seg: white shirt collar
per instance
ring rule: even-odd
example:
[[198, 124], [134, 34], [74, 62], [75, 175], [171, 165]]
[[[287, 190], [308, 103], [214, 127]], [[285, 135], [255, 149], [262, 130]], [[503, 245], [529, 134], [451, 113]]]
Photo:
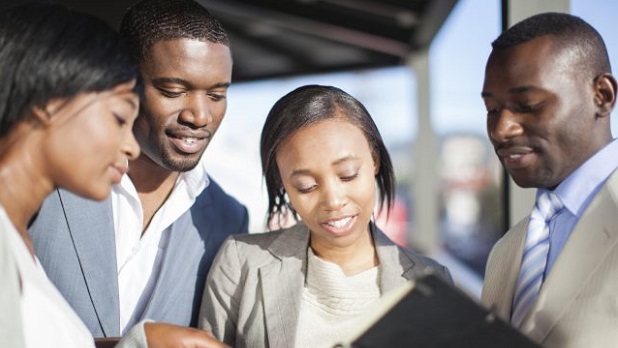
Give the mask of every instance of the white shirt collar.
[[170, 194], [166, 200], [153, 216], [145, 232], [142, 235], [143, 217], [143, 210], [135, 186], [129, 177], [125, 175], [119, 184], [114, 187], [111, 194], [113, 211], [120, 306], [120, 331], [124, 332], [139, 320], [151, 296], [158, 277], [169, 241], [170, 226], [187, 211], [191, 208], [197, 198], [209, 184], [209, 178], [204, 163], [201, 161], [194, 169], [180, 174]]

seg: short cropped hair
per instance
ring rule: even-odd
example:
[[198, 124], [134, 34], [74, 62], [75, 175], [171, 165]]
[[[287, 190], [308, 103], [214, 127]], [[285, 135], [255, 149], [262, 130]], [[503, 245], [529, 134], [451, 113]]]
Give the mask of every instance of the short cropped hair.
[[358, 127], [363, 133], [374, 155], [380, 163], [376, 179], [380, 194], [380, 210], [386, 204], [389, 210], [394, 200], [395, 178], [392, 163], [388, 152], [377, 127], [366, 108], [356, 99], [342, 90], [331, 86], [308, 85], [298, 88], [284, 96], [275, 103], [268, 115], [262, 130], [260, 146], [262, 169], [265, 178], [268, 196], [267, 223], [270, 225], [288, 213], [292, 213], [293, 217], [298, 221], [298, 216], [288, 201], [276, 160], [277, 153], [281, 144], [299, 130], [321, 121], [341, 117]]
[[[37, 106], [43, 106], [51, 100], [57, 98], [70, 98], [84, 92], [97, 92], [111, 89], [118, 85], [138, 78], [136, 67], [125, 42], [115, 30], [102, 20], [90, 15], [74, 11], [58, 5], [40, 4], [28, 4], [3, 10], [0, 15], [0, 136], [5, 136], [17, 122], [29, 115], [29, 110]], [[135, 90], [139, 93], [140, 86], [138, 82]]]
[[142, 62], [147, 57], [148, 51], [155, 43], [165, 40], [182, 39], [189, 39], [222, 44], [229, 47], [230, 43], [227, 34], [217, 19], [212, 16], [208, 10], [198, 3], [192, 0], [142, 0], [127, 10], [121, 22], [120, 32], [128, 41], [134, 55], [138, 62]]
[[581, 18], [569, 14], [549, 12], [535, 15], [521, 21], [504, 31], [492, 44], [494, 50], [506, 48], [520, 44], [542, 36], [551, 35], [559, 46], [563, 48], [575, 48], [578, 53], [580, 68], [587, 69], [595, 77], [604, 73], [611, 73], [611, 67], [605, 43], [598, 31]]

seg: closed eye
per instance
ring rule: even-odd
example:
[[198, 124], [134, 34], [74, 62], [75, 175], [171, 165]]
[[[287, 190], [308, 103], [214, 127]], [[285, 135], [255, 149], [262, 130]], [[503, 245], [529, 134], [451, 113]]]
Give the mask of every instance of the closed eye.
[[517, 105], [519, 106], [515, 107], [515, 111], [521, 113], [530, 113], [534, 111], [536, 107], [535, 105]]
[[318, 185], [313, 185], [313, 186], [301, 188], [297, 188], [298, 192], [303, 193], [308, 193], [314, 190], [317, 186]]
[[113, 113], [113, 115], [119, 125], [122, 126], [126, 124], [127, 122], [127, 120], [119, 114]]
[[226, 95], [224, 94], [209, 93], [208, 96], [214, 101], [221, 101], [226, 99]]
[[176, 98], [181, 96], [185, 94], [185, 92], [170, 91], [162, 88], [157, 88], [162, 95], [169, 98]]
[[340, 177], [340, 181], [341, 180], [345, 182], [348, 182], [353, 180], [358, 177], [358, 173], [354, 173], [354, 174], [348, 176], [344, 176]]

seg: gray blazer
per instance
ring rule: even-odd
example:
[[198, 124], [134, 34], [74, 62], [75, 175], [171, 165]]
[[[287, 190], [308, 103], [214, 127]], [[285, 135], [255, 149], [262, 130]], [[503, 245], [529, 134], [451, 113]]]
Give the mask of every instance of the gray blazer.
[[[215, 337], [236, 348], [251, 347], [292, 347], [295, 341], [297, 322], [307, 266], [307, 254], [310, 232], [304, 224], [300, 223], [290, 228], [274, 232], [241, 236], [232, 236], [225, 241], [216, 258], [207, 280], [200, 315], [200, 327], [211, 330]], [[376, 228], [372, 228], [378, 257], [380, 261], [380, 287], [383, 293], [397, 287], [406, 281], [423, 274], [431, 269], [442, 275], [451, 282], [450, 275], [446, 268], [429, 259], [396, 245]]]
[[[558, 347], [562, 348], [577, 347], [615, 347], [618, 343], [618, 171], [613, 173], [582, 215], [543, 285], [529, 313], [522, 323], [522, 331], [544, 347]], [[512, 302], [516, 280], [518, 276], [529, 218], [527, 217], [511, 229], [494, 247], [489, 257], [481, 300], [487, 307], [492, 308], [505, 320], [510, 320]]]
[[[119, 337], [119, 302], [116, 259], [111, 199], [101, 202], [87, 200], [63, 190], [56, 190], [46, 200], [29, 230], [33, 240], [35, 251], [49, 277], [85, 323], [95, 337]], [[236, 233], [246, 233], [248, 229], [248, 215], [245, 207], [229, 196], [211, 179], [209, 186], [198, 196], [193, 207], [172, 224], [169, 243], [158, 279], [148, 305], [138, 320], [149, 319], [186, 326], [196, 326], [205, 279], [216, 252], [227, 236]]]

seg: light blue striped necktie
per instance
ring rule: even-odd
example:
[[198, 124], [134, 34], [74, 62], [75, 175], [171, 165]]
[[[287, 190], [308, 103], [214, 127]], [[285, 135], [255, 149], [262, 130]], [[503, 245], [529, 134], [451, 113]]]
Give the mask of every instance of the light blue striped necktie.
[[563, 209], [563, 205], [557, 196], [553, 193], [548, 191], [539, 196], [531, 214], [525, 241], [524, 251], [519, 275], [517, 280], [513, 302], [511, 322], [514, 326], [519, 327], [537, 296], [544, 278], [544, 274], [547, 262], [549, 247], [549, 223], [558, 212]]

